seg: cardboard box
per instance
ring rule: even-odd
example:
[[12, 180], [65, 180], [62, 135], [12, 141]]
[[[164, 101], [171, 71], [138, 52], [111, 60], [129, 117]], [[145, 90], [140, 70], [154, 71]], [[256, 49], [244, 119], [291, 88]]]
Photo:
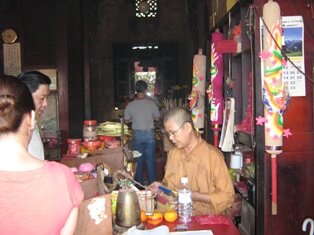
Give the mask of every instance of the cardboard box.
[[[112, 234], [112, 219], [111, 198], [111, 194], [106, 194], [100, 184], [103, 184], [99, 177], [95, 179], [91, 179], [81, 182], [82, 189], [84, 193], [84, 201], [80, 204], [79, 208], [79, 212], [75, 235], [84, 235], [107, 234]], [[62, 159], [61, 163], [66, 165], [70, 167], [78, 167], [82, 163], [89, 162], [95, 165], [101, 163], [105, 163], [110, 166], [110, 164], [114, 165], [114, 169], [123, 169], [124, 165], [123, 154], [121, 147], [116, 149], [107, 149], [89, 157], [85, 158], [74, 158]], [[93, 209], [96, 213], [90, 213]]]
[[76, 229], [74, 235], [86, 235], [109, 234], [113, 234], [112, 227], [112, 222], [111, 199], [111, 194], [106, 194], [101, 196], [92, 198], [87, 200], [84, 200], [81, 204], [79, 208], [79, 212], [77, 224]]
[[66, 157], [61, 158], [61, 163], [66, 165], [70, 167], [77, 167], [82, 163], [89, 162], [94, 165], [96, 165], [100, 163], [105, 163], [109, 165], [115, 170], [120, 170], [124, 168], [124, 155], [123, 151], [121, 147], [117, 147], [119, 148], [106, 149], [102, 150], [98, 150], [92, 153], [90, 153], [88, 157], [84, 158], [70, 157], [72, 158]]
[[[112, 149], [107, 149], [95, 152], [90, 156], [86, 158], [65, 158], [61, 159], [61, 163], [70, 167], [75, 167], [79, 168], [80, 164], [88, 162], [96, 166], [96, 165], [100, 163], [104, 163], [114, 170], [119, 170], [124, 169], [124, 158], [122, 148], [116, 148]], [[102, 180], [99, 178], [91, 179], [81, 182], [82, 189], [84, 193], [84, 198], [85, 200], [105, 194], [106, 192], [103, 186]]]
[[91, 180], [87, 180], [80, 183], [83, 191], [84, 193], [84, 200], [88, 199], [102, 195], [102, 194], [99, 190], [97, 183], [97, 179], [89, 179]]

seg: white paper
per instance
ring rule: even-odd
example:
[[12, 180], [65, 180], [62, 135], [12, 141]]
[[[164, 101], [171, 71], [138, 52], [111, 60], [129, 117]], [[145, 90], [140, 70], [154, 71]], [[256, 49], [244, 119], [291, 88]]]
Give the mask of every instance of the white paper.
[[235, 102], [234, 98], [230, 97], [225, 101], [225, 106], [223, 116], [223, 123], [220, 141], [219, 144], [220, 149], [225, 152], [229, 152], [233, 151], [234, 139], [234, 120], [235, 106]]
[[140, 230], [138, 229], [134, 226], [128, 230], [128, 231], [127, 235], [169, 235], [169, 228], [166, 226], [164, 224], [153, 229], [147, 230]]
[[134, 226], [128, 230], [127, 235], [191, 235], [214, 235], [212, 231], [210, 230], [203, 230], [176, 232], [169, 232], [169, 228], [165, 225], [161, 225], [153, 229], [147, 230], [140, 230], [138, 229]]
[[177, 232], [170, 232], [170, 235], [214, 235], [212, 231], [210, 230], [196, 230], [198, 231], [193, 231]]

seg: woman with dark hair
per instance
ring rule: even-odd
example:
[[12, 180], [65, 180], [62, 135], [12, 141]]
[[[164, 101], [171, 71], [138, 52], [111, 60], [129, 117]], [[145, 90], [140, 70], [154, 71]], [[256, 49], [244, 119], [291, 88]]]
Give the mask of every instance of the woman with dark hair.
[[32, 96], [27, 86], [15, 77], [3, 76], [0, 79], [0, 189], [0, 234], [12, 235], [25, 234], [73, 234], [76, 224], [78, 213], [78, 207], [83, 198], [83, 193], [81, 188], [75, 177], [68, 167], [58, 163], [39, 160], [28, 153], [27, 149], [35, 123], [35, 107]]

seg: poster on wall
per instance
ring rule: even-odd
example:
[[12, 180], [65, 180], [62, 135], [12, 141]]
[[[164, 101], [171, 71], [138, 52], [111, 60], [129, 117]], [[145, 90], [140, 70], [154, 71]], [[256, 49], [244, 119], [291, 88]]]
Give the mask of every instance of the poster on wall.
[[49, 87], [50, 90], [57, 90], [57, 70], [55, 69], [38, 69], [36, 70], [46, 75], [51, 79], [51, 83]]
[[21, 54], [20, 43], [14, 43], [8, 44], [4, 43], [3, 46], [4, 72], [5, 75], [9, 75], [16, 76], [20, 73], [21, 73]]
[[[286, 82], [290, 98], [291, 97], [295, 97], [306, 96], [305, 79], [304, 73], [305, 69], [304, 58], [304, 25], [302, 16], [282, 16], [283, 40], [283, 46], [285, 50], [286, 55], [289, 59], [287, 60], [287, 64], [283, 67], [282, 72], [282, 79]], [[263, 48], [263, 22], [260, 18], [260, 33], [261, 37], [260, 41], [261, 49]], [[264, 67], [262, 62], [261, 66], [262, 71]], [[263, 75], [263, 71], [262, 72], [262, 77]]]

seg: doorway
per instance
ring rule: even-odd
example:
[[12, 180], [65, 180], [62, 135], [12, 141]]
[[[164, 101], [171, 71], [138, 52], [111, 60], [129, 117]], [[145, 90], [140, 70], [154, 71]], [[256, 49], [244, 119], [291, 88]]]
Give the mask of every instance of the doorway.
[[135, 89], [134, 89], [136, 81], [143, 80], [147, 82], [148, 86], [148, 90], [151, 97], [156, 100], [171, 89], [177, 82], [177, 65], [176, 67], [177, 56], [176, 45], [173, 43], [160, 44], [154, 43], [150, 43], [140, 44], [137, 43], [133, 44], [114, 44], [114, 82], [115, 86], [114, 93], [115, 108], [124, 109], [127, 103], [134, 98]]
[[134, 62], [134, 81], [135, 83], [140, 80], [142, 80], [146, 82], [148, 87], [147, 88], [147, 95], [152, 98], [156, 98], [158, 93], [157, 76], [157, 67], [150, 67], [144, 64], [139, 61], [135, 61], [137, 62]]

